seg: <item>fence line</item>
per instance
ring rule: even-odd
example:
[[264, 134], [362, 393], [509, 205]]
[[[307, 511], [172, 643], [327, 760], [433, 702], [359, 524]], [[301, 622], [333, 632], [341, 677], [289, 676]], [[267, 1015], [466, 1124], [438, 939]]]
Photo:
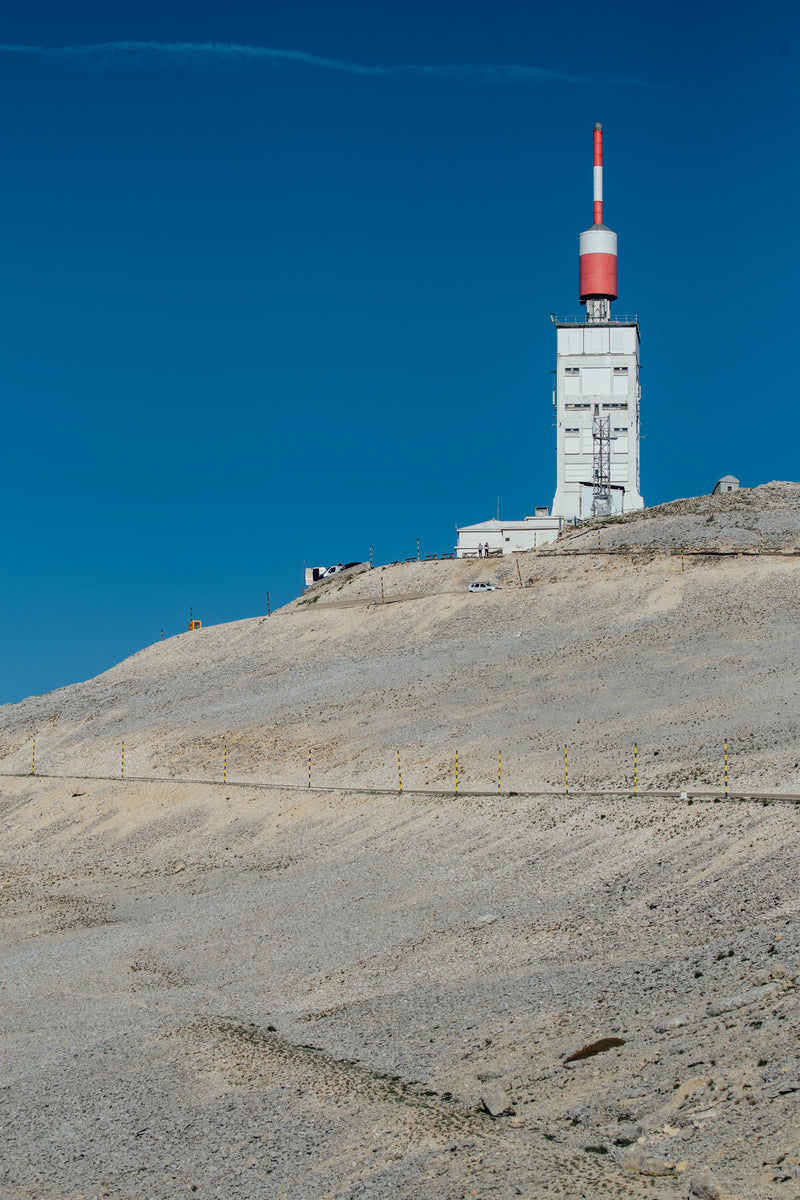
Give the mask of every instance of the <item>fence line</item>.
[[630, 556], [641, 554], [654, 554], [666, 557], [779, 557], [800, 557], [800, 549], [792, 550], [765, 550], [760, 547], [745, 547], [725, 550], [712, 548], [700, 549], [690, 549], [678, 547], [663, 547], [656, 544], [644, 544], [639, 546], [570, 548], [567, 545], [552, 549], [540, 549], [537, 557], [548, 558], [556, 557], [609, 555]]
[[[455, 750], [453, 786], [404, 788], [399, 746], [395, 749], [397, 780], [396, 786], [362, 786], [357, 783], [321, 782], [314, 785], [317, 791], [350, 792], [357, 794], [392, 794], [397, 792], [423, 796], [476, 796], [503, 795], [507, 797], [556, 795], [577, 796], [638, 796], [731, 799], [777, 799], [800, 803], [800, 794], [781, 792], [731, 791], [729, 773], [729, 742], [727, 736], [720, 746], [719, 787], [712, 790], [704, 787], [689, 789], [685, 784], [679, 788], [640, 788], [639, 745], [636, 741], [632, 743], [633, 755], [632, 786], [596, 787], [570, 787], [569, 744], [563, 744], [563, 789], [540, 786], [535, 788], [506, 785], [506, 791], [502, 793], [501, 784], [503, 775], [502, 750], [498, 750], [496, 784], [474, 788], [463, 788], [463, 774], [458, 749]], [[0, 777], [14, 778], [29, 775], [46, 778], [106, 779], [133, 780], [138, 782], [183, 783], [217, 785], [221, 780], [217, 777], [201, 779], [173, 776], [125, 775], [125, 740], [121, 744], [120, 774], [113, 776], [35, 771], [35, 734], [32, 740], [31, 771], [0, 771]], [[296, 790], [312, 788], [312, 746], [307, 747], [307, 782], [267, 782], [252, 780], [228, 780], [228, 749], [226, 741], [222, 746], [222, 783], [233, 786]]]
[[[679, 799], [683, 794], [689, 802], [722, 803], [726, 802], [745, 803], [784, 803], [800, 805], [800, 794], [750, 791], [731, 792], [725, 797], [722, 790], [668, 789], [653, 789], [633, 795], [632, 789], [599, 789], [571, 790], [568, 796], [570, 800], [598, 798], [609, 799]], [[36, 773], [36, 779], [72, 780], [125, 783], [155, 783], [188, 786], [222, 787], [221, 781], [212, 779], [127, 775], [123, 781], [119, 775], [91, 775], [75, 773]], [[403, 788], [403, 795], [452, 799], [475, 798], [497, 798], [497, 793], [491, 788], [466, 790], [460, 787], [457, 797], [453, 789]], [[398, 787], [332, 785], [316, 784], [313, 790], [318, 793], [337, 794], [398, 796]], [[228, 780], [225, 786], [262, 791], [308, 792], [307, 785], [246, 780]], [[566, 798], [563, 788], [541, 788], [534, 790], [514, 790], [500, 794], [505, 799]], [[0, 772], [0, 778], [31, 779], [30, 772]]]
[[[764, 557], [789, 558], [800, 557], [800, 549], [788, 550], [764, 549], [762, 545], [728, 549], [710, 548], [690, 549], [683, 547], [665, 547], [655, 543], [617, 547], [572, 547], [555, 543], [548, 543], [538, 549], [532, 548], [539, 558], [547, 558], [577, 556], [633, 556], [645, 554], [666, 557]], [[465, 550], [462, 554], [460, 560], [478, 558], [477, 551]], [[502, 559], [503, 555], [501, 549], [489, 553], [488, 558]], [[514, 555], [531, 552], [530, 548], [524, 551], [512, 551]]]

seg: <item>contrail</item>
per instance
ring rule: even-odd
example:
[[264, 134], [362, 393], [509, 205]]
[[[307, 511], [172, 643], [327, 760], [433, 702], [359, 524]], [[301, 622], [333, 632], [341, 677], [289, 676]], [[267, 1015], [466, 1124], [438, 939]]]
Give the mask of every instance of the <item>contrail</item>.
[[119, 41], [113, 42], [68, 46], [47, 46], [0, 43], [0, 54], [56, 61], [81, 63], [96, 69], [121, 65], [141, 67], [160, 62], [171, 66], [213, 71], [240, 67], [290, 63], [354, 75], [380, 77], [404, 76], [424, 79], [487, 84], [496, 83], [537, 83], [558, 82], [576, 85], [603, 84], [647, 86], [643, 81], [630, 78], [594, 79], [588, 76], [569, 74], [542, 67], [512, 64], [372, 65], [316, 55], [302, 51], [231, 43], [166, 43], [147, 41]]

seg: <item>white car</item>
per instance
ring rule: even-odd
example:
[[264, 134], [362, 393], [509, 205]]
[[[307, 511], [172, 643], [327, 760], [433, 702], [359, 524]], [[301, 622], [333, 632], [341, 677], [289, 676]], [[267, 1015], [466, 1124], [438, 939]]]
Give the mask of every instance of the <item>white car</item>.
[[468, 587], [468, 592], [484, 592], [497, 590], [501, 590], [498, 586], [491, 583], [483, 582], [473, 582]]

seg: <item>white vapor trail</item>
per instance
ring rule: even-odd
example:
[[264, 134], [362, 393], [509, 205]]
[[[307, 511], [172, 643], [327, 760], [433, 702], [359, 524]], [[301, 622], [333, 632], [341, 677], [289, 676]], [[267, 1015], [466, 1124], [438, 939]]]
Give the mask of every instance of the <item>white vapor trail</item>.
[[116, 65], [145, 66], [155, 62], [198, 70], [227, 69], [251, 65], [274, 65], [292, 63], [354, 75], [380, 77], [402, 76], [476, 83], [532, 83], [559, 82], [571, 84], [619, 84], [642, 86], [642, 81], [634, 79], [593, 79], [587, 76], [568, 74], [542, 67], [508, 64], [465, 64], [376, 66], [316, 55], [302, 51], [228, 43], [166, 43], [147, 41], [120, 41], [72, 46], [47, 46], [0, 43], [0, 54], [67, 62], [71, 61], [99, 68]]

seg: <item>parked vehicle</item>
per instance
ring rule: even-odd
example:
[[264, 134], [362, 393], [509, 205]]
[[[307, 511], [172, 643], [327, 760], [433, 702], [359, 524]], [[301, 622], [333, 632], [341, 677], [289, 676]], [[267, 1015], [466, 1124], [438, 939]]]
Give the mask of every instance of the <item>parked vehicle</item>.
[[330, 578], [336, 574], [342, 571], [355, 566], [360, 565], [356, 560], [352, 562], [340, 563], [325, 567], [306, 568], [305, 577], [305, 584], [308, 586], [321, 580]]
[[501, 590], [499, 586], [491, 583], [483, 582], [475, 582], [468, 585], [468, 592], [484, 592], [497, 590]]

